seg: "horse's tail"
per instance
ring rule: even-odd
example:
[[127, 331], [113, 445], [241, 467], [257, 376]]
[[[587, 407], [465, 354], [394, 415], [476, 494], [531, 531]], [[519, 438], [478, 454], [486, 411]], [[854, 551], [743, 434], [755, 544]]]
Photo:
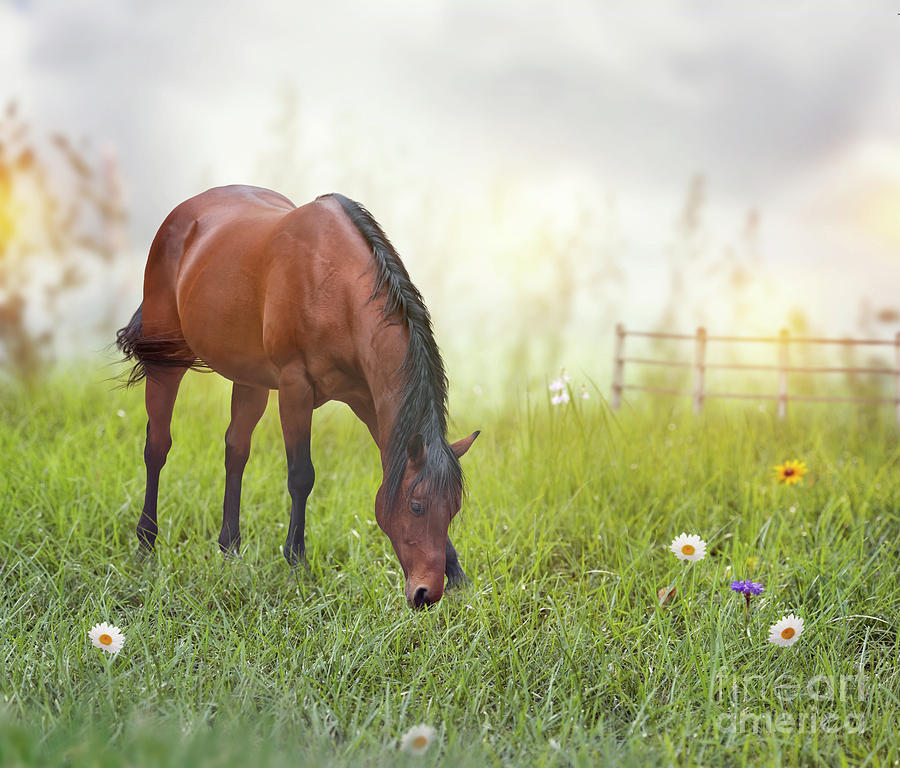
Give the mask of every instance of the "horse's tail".
[[149, 367], [191, 368], [197, 370], [208, 370], [208, 366], [204, 364], [191, 352], [183, 338], [147, 338], [143, 336], [142, 303], [136, 311], [127, 325], [116, 332], [116, 345], [127, 361], [134, 364], [124, 377], [123, 386], [128, 387], [136, 384], [150, 375]]

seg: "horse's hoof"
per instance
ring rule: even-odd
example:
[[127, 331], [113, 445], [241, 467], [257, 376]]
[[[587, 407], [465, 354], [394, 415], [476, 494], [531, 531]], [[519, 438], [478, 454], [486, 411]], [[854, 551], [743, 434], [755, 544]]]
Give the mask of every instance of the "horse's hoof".
[[290, 571], [294, 578], [317, 583], [305, 554], [292, 561], [288, 560]]
[[295, 549], [290, 547], [286, 544], [282, 549], [282, 553], [289, 566], [292, 570], [302, 566], [308, 570], [309, 566], [307, 560], [305, 547], [300, 549]]
[[228, 563], [235, 563], [242, 562], [242, 557], [239, 549], [233, 548], [223, 549], [225, 548], [220, 547], [220, 552], [223, 562]]
[[137, 565], [143, 565], [146, 563], [153, 561], [155, 553], [155, 548], [148, 546], [143, 543], [139, 543], [134, 559]]

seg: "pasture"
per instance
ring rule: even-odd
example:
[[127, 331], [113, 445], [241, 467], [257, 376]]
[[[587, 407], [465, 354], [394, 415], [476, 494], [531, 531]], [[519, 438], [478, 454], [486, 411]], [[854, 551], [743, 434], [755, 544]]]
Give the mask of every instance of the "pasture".
[[[899, 758], [900, 487], [897, 432], [888, 410], [798, 405], [785, 423], [753, 405], [713, 404], [693, 418], [688, 401], [644, 400], [613, 415], [595, 388], [588, 399], [553, 407], [545, 390], [512, 394], [499, 405], [451, 390], [451, 440], [480, 428], [483, 434], [463, 460], [469, 494], [450, 531], [473, 585], [418, 613], [406, 608], [399, 565], [371, 510], [380, 475], [378, 453], [364, 428], [344, 406], [325, 406], [314, 417], [313, 456], [317, 477], [306, 517], [310, 574], [292, 574], [281, 555], [290, 505], [277, 409], [273, 400], [259, 426], [243, 483], [243, 558], [225, 562], [218, 550], [229, 390], [217, 376], [189, 374], [176, 405], [171, 452], [161, 480], [157, 555], [138, 565], [134, 532], [143, 495], [144, 392], [111, 389], [109, 368], [56, 375], [30, 390], [3, 384], [0, 402], [0, 765], [16, 765], [421, 765], [893, 765]], [[119, 625], [127, 638], [116, 658], [91, 647], [86, 632], [101, 620]], [[799, 642], [785, 649], [767, 642], [768, 626], [790, 611], [806, 619]], [[666, 549], [680, 532], [697, 533], [709, 543], [706, 559], [686, 565]], [[400, 736], [420, 722], [436, 728], [436, 740], [421, 758], [398, 753]], [[788, 459], [804, 460], [810, 472], [798, 486], [777, 485], [772, 467]], [[744, 622], [744, 598], [728, 590], [732, 578], [764, 583]], [[660, 609], [656, 594], [672, 584], [676, 592]]]

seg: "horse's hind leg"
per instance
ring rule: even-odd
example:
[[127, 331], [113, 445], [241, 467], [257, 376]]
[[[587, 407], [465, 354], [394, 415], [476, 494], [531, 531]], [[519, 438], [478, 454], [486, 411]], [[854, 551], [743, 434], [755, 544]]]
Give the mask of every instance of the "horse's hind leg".
[[225, 458], [226, 476], [222, 526], [218, 541], [222, 552], [237, 554], [240, 548], [240, 504], [242, 477], [250, 452], [252, 432], [265, 411], [268, 400], [269, 389], [262, 387], [252, 387], [235, 383], [233, 387], [231, 405], [231, 421], [225, 436]]
[[180, 382], [187, 368], [147, 366], [145, 402], [148, 415], [147, 434], [144, 455], [147, 475], [144, 506], [137, 528], [137, 536], [144, 554], [153, 549], [158, 534], [157, 508], [159, 476], [172, 443], [170, 427], [174, 405]]

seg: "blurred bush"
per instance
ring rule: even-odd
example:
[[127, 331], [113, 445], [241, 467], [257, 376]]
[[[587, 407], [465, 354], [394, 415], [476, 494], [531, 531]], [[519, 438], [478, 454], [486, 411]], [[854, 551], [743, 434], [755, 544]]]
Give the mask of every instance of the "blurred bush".
[[[61, 132], [41, 138], [20, 114], [16, 103], [11, 101], [0, 118], [0, 358], [4, 372], [18, 378], [32, 381], [66, 344], [65, 335], [71, 328], [64, 316], [66, 298], [85, 286], [94, 272], [108, 270], [124, 248], [126, 216], [122, 186], [113, 152], [92, 153], [87, 145], [78, 146]], [[110, 300], [108, 312], [96, 321], [106, 329], [114, 322], [110, 314], [114, 305]]]

